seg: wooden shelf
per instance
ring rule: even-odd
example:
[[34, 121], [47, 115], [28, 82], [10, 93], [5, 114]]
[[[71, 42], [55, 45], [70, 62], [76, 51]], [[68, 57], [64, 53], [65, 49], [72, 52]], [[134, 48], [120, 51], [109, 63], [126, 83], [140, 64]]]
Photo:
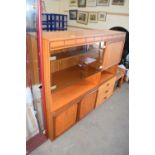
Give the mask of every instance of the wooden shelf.
[[96, 87], [96, 85], [88, 80], [84, 79], [77, 83], [59, 91], [52, 93], [51, 92], [52, 104], [51, 111], [53, 112], [61, 108], [69, 103], [82, 96], [91, 90]]
[[107, 81], [115, 76], [115, 75], [112, 74], [112, 73], [105, 71], [104, 70], [101, 74], [101, 78], [99, 83], [101, 84]]
[[56, 85], [56, 89], [51, 91], [55, 92], [53, 91], [59, 91], [59, 90], [69, 86], [76, 83], [77, 82], [81, 80], [98, 72], [100, 71], [90, 66], [85, 66], [87, 67], [83, 68], [77, 66], [73, 66], [73, 67], [68, 68], [64, 70], [59, 71], [52, 74], [51, 84], [52, 86]]

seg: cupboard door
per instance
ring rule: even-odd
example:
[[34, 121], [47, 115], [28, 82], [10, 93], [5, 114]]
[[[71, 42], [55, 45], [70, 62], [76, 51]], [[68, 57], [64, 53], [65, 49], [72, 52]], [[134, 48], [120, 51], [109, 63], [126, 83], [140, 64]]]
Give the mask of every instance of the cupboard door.
[[76, 103], [72, 105], [56, 116], [55, 117], [54, 128], [55, 126], [55, 137], [59, 136], [61, 134], [69, 128], [76, 123], [77, 113], [77, 103]]
[[120, 42], [116, 42], [108, 43], [107, 42], [106, 47], [103, 59], [103, 69], [106, 69], [110, 67], [119, 63], [121, 59], [123, 49], [124, 45], [124, 42], [122, 41], [118, 41]]
[[97, 96], [96, 107], [103, 103], [104, 103], [104, 101], [110, 97], [112, 95], [115, 83], [116, 77], [115, 77], [111, 79], [99, 87]]
[[84, 117], [90, 112], [94, 109], [96, 101], [97, 91], [96, 91], [94, 92], [93, 92], [85, 96], [82, 100], [80, 104], [79, 117], [79, 119], [82, 119]]

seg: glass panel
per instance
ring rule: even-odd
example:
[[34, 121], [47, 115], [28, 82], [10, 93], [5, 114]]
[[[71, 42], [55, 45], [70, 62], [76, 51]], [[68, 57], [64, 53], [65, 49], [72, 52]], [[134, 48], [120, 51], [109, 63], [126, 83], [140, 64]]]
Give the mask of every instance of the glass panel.
[[32, 33], [34, 33], [34, 36], [37, 38], [36, 27], [36, 12], [37, 0], [27, 0], [26, 3], [26, 38], [26, 64], [26, 111], [26, 140], [28, 140], [39, 133], [42, 133], [43, 129], [44, 131], [43, 113], [42, 109], [42, 105], [41, 88], [40, 90], [41, 82], [39, 76], [40, 70], [39, 65], [38, 48], [37, 43], [37, 39], [33, 39], [35, 40], [30, 39], [29, 35], [27, 34]]
[[102, 42], [97, 42], [92, 44], [80, 46], [58, 50], [57, 50], [51, 52], [55, 54], [51, 54], [50, 61], [51, 59], [51, 72], [52, 76], [51, 83], [51, 89], [53, 92], [66, 87], [74, 83], [78, 82], [78, 81], [96, 73], [100, 71], [102, 64], [102, 59], [104, 43]]

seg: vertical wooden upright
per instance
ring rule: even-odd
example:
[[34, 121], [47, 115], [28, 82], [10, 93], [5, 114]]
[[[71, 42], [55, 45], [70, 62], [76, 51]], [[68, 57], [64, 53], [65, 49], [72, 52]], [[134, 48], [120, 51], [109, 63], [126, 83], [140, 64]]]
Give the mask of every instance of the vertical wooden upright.
[[51, 78], [50, 71], [50, 60], [49, 45], [49, 41], [45, 39], [43, 39], [43, 58], [44, 62], [43, 66], [44, 70], [44, 78], [45, 84], [44, 82], [45, 90], [46, 106], [46, 117], [47, 121], [48, 137], [51, 139], [55, 138], [54, 137], [53, 132], [53, 122], [51, 110], [52, 105], [51, 100], [50, 82], [50, 76]]

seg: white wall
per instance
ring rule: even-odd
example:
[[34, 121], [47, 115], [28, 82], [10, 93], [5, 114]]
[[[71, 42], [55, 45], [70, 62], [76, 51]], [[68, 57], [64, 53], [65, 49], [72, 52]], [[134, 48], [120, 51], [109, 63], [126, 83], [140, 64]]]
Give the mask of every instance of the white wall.
[[[84, 27], [99, 29], [108, 29], [114, 26], [121, 26], [129, 30], [129, 16], [107, 15], [107, 17], [106, 22], [100, 21], [97, 22], [99, 23], [88, 23], [88, 25], [86, 25], [80, 24], [75, 21], [69, 20], [69, 25]], [[129, 13], [129, 0], [125, 0], [125, 2], [124, 6], [120, 6], [112, 5], [111, 6], [112, 0], [110, 0], [109, 6], [103, 6], [89, 7], [83, 8], [73, 7], [69, 7], [69, 5], [68, 0], [61, 0], [61, 6], [60, 4], [61, 9], [61, 13], [67, 13], [68, 15], [68, 12], [64, 12], [64, 10], [79, 9], [77, 10], [86, 11], [105, 11], [109, 12], [124, 13]]]
[[61, 2], [61, 0], [43, 0], [45, 4], [47, 14], [48, 13], [60, 13], [61, 11], [60, 12], [61, 6], [60, 8]]
[[[119, 13], [129, 13], [129, 0], [125, 0], [125, 2], [124, 6], [120, 6], [112, 5], [111, 6], [112, 0], [110, 0], [109, 6], [102, 6], [90, 7], [82, 8], [74, 7], [70, 7], [69, 4], [68, 0], [44, 0], [46, 5], [46, 8], [47, 12], [52, 13], [61, 13], [69, 15], [68, 10], [77, 9], [83, 11], [103, 11]], [[87, 28], [104, 29], [108, 29], [114, 26], [121, 26], [129, 30], [129, 16], [125, 16], [111, 15], [107, 15], [106, 22], [102, 21], [98, 21], [98, 23], [88, 23], [88, 25], [81, 24], [76, 22], [77, 21], [69, 20], [68, 24], [74, 26], [84, 27]]]

